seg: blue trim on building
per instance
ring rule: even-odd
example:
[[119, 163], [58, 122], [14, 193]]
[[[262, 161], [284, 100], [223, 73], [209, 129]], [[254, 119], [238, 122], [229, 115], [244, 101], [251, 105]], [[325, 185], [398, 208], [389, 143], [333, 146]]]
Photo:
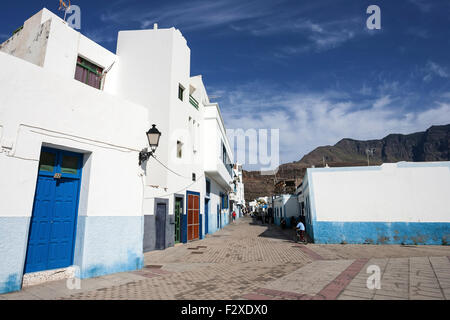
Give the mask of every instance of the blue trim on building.
[[442, 245], [450, 243], [450, 223], [391, 222], [336, 222], [314, 221], [314, 237], [315, 243], [326, 244], [326, 243], [333, 244], [339, 243], [360, 244], [364, 243], [369, 244], [407, 244], [430, 245]]
[[[80, 278], [96, 277], [114, 273], [137, 270], [142, 268], [144, 263], [143, 250], [143, 216], [125, 217], [109, 217], [79, 216], [78, 220], [77, 233], [74, 256], [74, 265], [80, 267]], [[30, 222], [30, 217], [0, 217], [0, 257], [8, 257], [0, 260], [0, 294], [21, 290], [27, 246], [28, 233]]]
[[316, 212], [315, 202], [314, 187], [311, 174], [312, 173], [312, 169], [307, 169], [307, 175], [309, 191], [309, 201], [311, 221], [311, 225], [305, 227], [307, 233], [311, 238], [315, 240], [315, 236], [316, 220], [317, 219]]
[[204, 231], [202, 219], [202, 215], [199, 211], [199, 237], [200, 239], [204, 239], [204, 236], [203, 229]]

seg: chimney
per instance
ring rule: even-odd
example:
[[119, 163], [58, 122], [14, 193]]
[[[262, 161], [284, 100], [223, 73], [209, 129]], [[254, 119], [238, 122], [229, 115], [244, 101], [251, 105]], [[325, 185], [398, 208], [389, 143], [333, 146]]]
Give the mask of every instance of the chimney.
[[154, 30], [157, 30], [158, 29], [158, 25], [156, 22], [154, 25]]

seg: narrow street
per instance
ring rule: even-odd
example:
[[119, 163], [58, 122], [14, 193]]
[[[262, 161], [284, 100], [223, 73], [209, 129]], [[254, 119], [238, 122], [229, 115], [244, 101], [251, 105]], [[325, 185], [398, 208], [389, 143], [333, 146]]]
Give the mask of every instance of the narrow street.
[[[291, 230], [283, 231], [277, 227], [254, 224], [250, 218], [243, 218], [203, 240], [170, 248], [164, 251], [154, 251], [145, 255], [145, 268], [139, 271], [122, 273], [81, 281], [81, 290], [68, 290], [65, 280], [25, 288], [20, 292], [0, 295], [0, 299], [61, 299], [102, 300], [106, 299], [157, 300], [232, 300], [286, 299], [290, 300], [337, 299], [450, 299], [450, 246], [350, 245], [302, 245], [293, 243]], [[369, 265], [377, 265], [381, 271], [381, 290], [368, 290], [366, 283], [369, 275], [366, 271]]]

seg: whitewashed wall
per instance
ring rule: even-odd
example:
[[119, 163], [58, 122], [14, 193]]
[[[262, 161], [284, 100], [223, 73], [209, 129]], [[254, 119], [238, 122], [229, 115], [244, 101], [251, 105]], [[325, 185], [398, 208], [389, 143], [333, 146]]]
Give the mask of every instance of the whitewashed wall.
[[45, 146], [82, 153], [85, 161], [82, 176], [74, 263], [81, 267], [81, 277], [91, 277], [109, 273], [134, 270], [142, 263], [142, 199], [143, 187], [140, 168], [137, 163], [140, 146], [147, 143], [144, 134], [148, 127], [148, 114], [145, 108], [85, 85], [71, 78], [57, 74], [15, 57], [0, 52], [0, 125], [1, 129], [0, 144], [0, 247], [0, 293], [20, 289], [25, 256], [29, 224], [32, 213], [41, 147]]
[[307, 230], [317, 243], [355, 243], [378, 244], [421, 244], [444, 245], [450, 243], [450, 162], [435, 162], [413, 163], [402, 162], [397, 164], [384, 164], [378, 167], [366, 167], [311, 169], [307, 170], [307, 186], [304, 194], [307, 212], [311, 212], [312, 218], [311, 224], [307, 224]]
[[450, 222], [450, 162], [443, 162], [429, 165], [417, 163], [384, 164], [380, 167], [337, 169], [313, 169], [311, 172], [316, 210], [316, 219], [322, 221], [366, 221], [393, 222], [397, 221], [406, 222]]

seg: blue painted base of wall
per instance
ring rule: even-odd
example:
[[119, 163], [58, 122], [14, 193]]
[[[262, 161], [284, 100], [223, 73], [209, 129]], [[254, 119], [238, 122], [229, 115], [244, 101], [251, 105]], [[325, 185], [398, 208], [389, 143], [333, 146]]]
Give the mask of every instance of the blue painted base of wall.
[[[83, 279], [115, 273], [142, 269], [144, 264], [143, 249], [143, 216], [114, 217], [110, 216], [106, 217], [80, 216], [78, 218], [76, 241], [73, 265], [80, 267], [77, 276]], [[21, 290], [28, 240], [28, 234], [30, 218], [20, 218], [0, 217], [0, 294]]]
[[30, 220], [28, 217], [0, 217], [0, 294], [17, 291], [21, 290], [22, 279], [28, 238], [28, 231]]
[[74, 265], [79, 266], [81, 270], [80, 279], [88, 278], [101, 276], [114, 273], [138, 270], [143, 268], [144, 261], [143, 252], [143, 216], [125, 217], [109, 217], [81, 216], [78, 220], [76, 250], [74, 260]]
[[450, 244], [450, 223], [414, 223], [394, 222], [390, 223], [376, 222], [331, 222], [315, 221], [313, 227], [309, 232], [314, 233], [314, 242], [321, 244], [334, 244], [338, 243], [359, 244], [407, 244], [430, 245], [445, 245]]

